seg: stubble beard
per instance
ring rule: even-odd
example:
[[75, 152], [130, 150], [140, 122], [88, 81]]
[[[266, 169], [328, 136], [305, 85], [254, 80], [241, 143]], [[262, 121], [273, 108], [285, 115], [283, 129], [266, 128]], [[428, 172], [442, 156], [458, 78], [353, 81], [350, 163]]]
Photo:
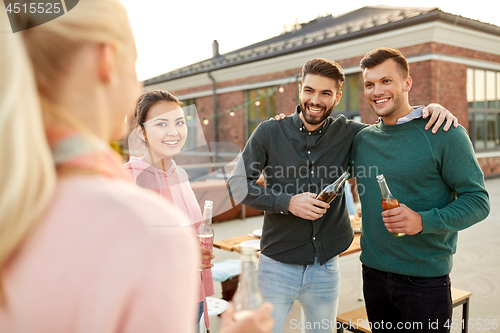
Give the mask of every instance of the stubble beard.
[[393, 103], [392, 107], [388, 110], [386, 111], [377, 109], [375, 105], [375, 102], [371, 102], [370, 105], [376, 114], [380, 117], [388, 117], [395, 113], [402, 105], [404, 101], [404, 96], [403, 98], [404, 91], [404, 89], [401, 94], [395, 95], [392, 98]]
[[324, 120], [328, 118], [332, 112], [334, 107], [334, 105], [320, 116], [316, 117], [308, 113], [306, 108], [307, 106], [315, 108], [320, 108], [325, 109], [324, 105], [318, 104], [320, 105], [314, 105], [311, 103], [301, 103], [301, 108], [303, 115], [304, 118], [307, 123], [311, 125], [316, 125], [321, 124]]

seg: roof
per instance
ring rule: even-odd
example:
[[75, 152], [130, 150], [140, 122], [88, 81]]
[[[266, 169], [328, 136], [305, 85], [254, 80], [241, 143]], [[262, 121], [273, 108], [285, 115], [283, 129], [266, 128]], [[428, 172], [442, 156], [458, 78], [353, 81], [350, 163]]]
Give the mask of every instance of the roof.
[[443, 21], [490, 33], [500, 35], [500, 27], [452, 14], [446, 13], [436, 7], [394, 7], [382, 5], [368, 6], [334, 17], [331, 15], [318, 18], [309, 22], [300, 24], [300, 28], [242, 48], [171, 71], [144, 81], [145, 86], [207, 72], [284, 55], [335, 43], [414, 25], [437, 20]]

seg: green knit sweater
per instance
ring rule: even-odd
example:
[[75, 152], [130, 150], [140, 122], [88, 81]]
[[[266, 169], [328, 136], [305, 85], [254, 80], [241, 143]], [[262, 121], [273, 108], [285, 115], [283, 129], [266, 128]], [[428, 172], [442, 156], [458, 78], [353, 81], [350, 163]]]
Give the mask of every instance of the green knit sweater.
[[[447, 132], [440, 130], [435, 134], [425, 130], [427, 119], [416, 119], [400, 125], [386, 125], [382, 123], [365, 128], [356, 135], [352, 145], [350, 162], [354, 167], [362, 205], [361, 261], [367, 266], [383, 271], [412, 276], [435, 277], [449, 274], [452, 268], [452, 255], [456, 252], [457, 240], [457, 231], [464, 229], [486, 218], [489, 212], [489, 197], [484, 185], [484, 176], [478, 164], [466, 130], [462, 127], [452, 128]], [[423, 229], [421, 233], [412, 236], [394, 237], [386, 228], [382, 220], [381, 192], [376, 179], [377, 174], [383, 174], [392, 193], [399, 201], [420, 214], [422, 218]]]

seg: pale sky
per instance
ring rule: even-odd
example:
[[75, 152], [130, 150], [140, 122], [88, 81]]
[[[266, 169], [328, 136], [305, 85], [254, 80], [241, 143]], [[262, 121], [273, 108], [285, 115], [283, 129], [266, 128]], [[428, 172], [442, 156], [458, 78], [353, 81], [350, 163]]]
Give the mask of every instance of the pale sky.
[[447, 12], [475, 19], [500, 26], [500, 17], [498, 13], [499, 5], [493, 5], [496, 1], [486, 0], [463, 1], [457, 0], [422, 0], [418, 1], [398, 0], [381, 0], [377, 1], [361, 0], [334, 1], [330, 0], [279, 0], [260, 0], [246, 1], [224, 0], [122, 0], [128, 11], [138, 50], [137, 70], [139, 79], [142, 80], [212, 57], [212, 40], [218, 40], [221, 54], [267, 39], [280, 34], [285, 24], [292, 24], [297, 19], [300, 24], [329, 13], [337, 16], [364, 6], [382, 4], [394, 6], [407, 6], [438, 7]]

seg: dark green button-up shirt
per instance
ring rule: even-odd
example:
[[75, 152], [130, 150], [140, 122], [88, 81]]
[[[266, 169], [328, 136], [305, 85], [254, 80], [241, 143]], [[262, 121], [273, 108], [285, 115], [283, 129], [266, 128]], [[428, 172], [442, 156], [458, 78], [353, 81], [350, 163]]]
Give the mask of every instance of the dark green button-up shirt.
[[[319, 193], [325, 186], [333, 182], [347, 169], [349, 153], [354, 136], [366, 125], [346, 119], [343, 115], [327, 118], [322, 127], [312, 132], [306, 130], [299, 116], [300, 108], [299, 105], [295, 114], [280, 121], [266, 121], [260, 124], [249, 139], [228, 183], [233, 199], [251, 207], [265, 212], [263, 230], [261, 241], [261, 251], [265, 255], [282, 263], [304, 265], [313, 264], [317, 254], [321, 265], [347, 249], [353, 240], [353, 233], [350, 223], [344, 195], [340, 195], [331, 203], [330, 207], [322, 217], [313, 221], [303, 219], [288, 212], [288, 205], [293, 195], [305, 192]], [[262, 189], [256, 182], [262, 172], [267, 185]]]

